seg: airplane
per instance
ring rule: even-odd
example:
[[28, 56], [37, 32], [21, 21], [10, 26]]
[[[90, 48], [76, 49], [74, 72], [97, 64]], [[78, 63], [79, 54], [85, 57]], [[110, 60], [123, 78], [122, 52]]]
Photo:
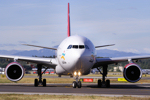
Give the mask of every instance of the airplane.
[[107, 69], [109, 64], [116, 64], [120, 62], [128, 61], [129, 63], [124, 68], [123, 75], [125, 79], [129, 82], [136, 82], [140, 80], [142, 76], [142, 71], [140, 66], [133, 62], [136, 60], [137, 61], [140, 59], [146, 59], [150, 58], [150, 55], [140, 56], [117, 57], [115, 58], [96, 58], [96, 48], [99, 48], [109, 46], [113, 46], [114, 44], [98, 46], [94, 46], [94, 44], [87, 38], [83, 36], [77, 35], [75, 35], [71, 36], [70, 29], [70, 11], [69, 2], [68, 5], [68, 33], [67, 31], [68, 36], [67, 38], [63, 40], [57, 48], [46, 47], [40, 46], [35, 45], [25, 44], [24, 45], [36, 47], [45, 48], [49, 49], [56, 50], [57, 54], [57, 58], [48, 58], [28, 57], [23, 56], [5, 55], [0, 55], [0, 58], [13, 59], [14, 61], [6, 66], [5, 73], [7, 78], [11, 81], [18, 81], [22, 79], [24, 75], [25, 71], [22, 65], [17, 62], [18, 61], [23, 61], [37, 64], [38, 79], [34, 79], [34, 86], [36, 87], [39, 85], [43, 85], [45, 88], [46, 84], [46, 79], [42, 79], [42, 75], [41, 71], [43, 67], [47, 67], [45, 69], [49, 68], [53, 68], [58, 76], [64, 75], [68, 75], [73, 76], [74, 80], [71, 87], [76, 88], [76, 87], [81, 88], [82, 84], [80, 80], [80, 76], [89, 74], [91, 69], [96, 68], [99, 70], [100, 74], [102, 74], [102, 81], [100, 78], [98, 81], [98, 87], [103, 87], [101, 86], [110, 87], [110, 80], [106, 80], [105, 78], [107, 75]]

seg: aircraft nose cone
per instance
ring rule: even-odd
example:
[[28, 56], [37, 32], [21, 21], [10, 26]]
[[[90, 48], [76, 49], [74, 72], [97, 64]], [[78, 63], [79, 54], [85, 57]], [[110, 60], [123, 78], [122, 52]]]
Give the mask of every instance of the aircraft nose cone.
[[77, 70], [81, 69], [82, 65], [82, 60], [83, 62], [84, 57], [83, 53], [78, 53], [78, 55], [77, 53], [75, 57], [74, 55], [74, 60], [75, 68], [74, 66], [75, 70], [79, 69]]
[[77, 62], [82, 59], [83, 55], [84, 57], [83, 53], [85, 52], [79, 52], [75, 54], [74, 57]]
[[81, 54], [77, 54], [75, 57], [75, 58], [77, 61], [83, 56]]

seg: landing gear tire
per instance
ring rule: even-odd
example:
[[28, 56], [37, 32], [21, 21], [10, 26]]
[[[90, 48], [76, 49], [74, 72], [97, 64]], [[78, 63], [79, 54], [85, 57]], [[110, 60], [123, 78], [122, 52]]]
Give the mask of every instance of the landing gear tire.
[[43, 79], [43, 87], [46, 87], [46, 79]]
[[73, 81], [73, 85], [72, 83], [73, 88], [76, 88], [77, 84], [76, 81]]
[[34, 86], [37, 87], [38, 85], [38, 79], [35, 79], [34, 82]]
[[78, 88], [81, 88], [82, 86], [81, 81], [78, 81]]
[[110, 86], [110, 80], [106, 80], [106, 83], [105, 84], [108, 89]]
[[98, 80], [98, 87], [102, 87], [102, 83], [101, 80]]

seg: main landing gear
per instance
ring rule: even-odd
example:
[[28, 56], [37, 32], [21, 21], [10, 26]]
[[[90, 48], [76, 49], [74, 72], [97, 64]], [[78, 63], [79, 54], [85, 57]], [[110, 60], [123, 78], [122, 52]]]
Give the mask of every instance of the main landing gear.
[[107, 87], [108, 89], [110, 86], [110, 80], [106, 80], [105, 82], [105, 78], [107, 75], [107, 71], [108, 65], [104, 65], [103, 68], [103, 73], [97, 68], [99, 71], [101, 75], [102, 73], [102, 82], [99, 78], [98, 83], [98, 87], [102, 87], [103, 85]]
[[37, 79], [34, 80], [34, 86], [37, 87], [39, 85], [43, 85], [43, 87], [46, 87], [46, 78], [45, 80], [44, 78], [42, 82], [42, 75], [44, 73], [46, 73], [44, 72], [48, 69], [46, 68], [43, 73], [41, 72], [42, 68], [42, 65], [37, 65], [38, 70], [37, 70], [39, 78], [39, 80]]
[[82, 84], [80, 80], [79, 82], [80, 77], [78, 76], [80, 76], [80, 72], [78, 73], [79, 75], [76, 75], [75, 73], [74, 77], [76, 81], [73, 81], [72, 85], [74, 89], [75, 88], [77, 87], [80, 88], [82, 87]]

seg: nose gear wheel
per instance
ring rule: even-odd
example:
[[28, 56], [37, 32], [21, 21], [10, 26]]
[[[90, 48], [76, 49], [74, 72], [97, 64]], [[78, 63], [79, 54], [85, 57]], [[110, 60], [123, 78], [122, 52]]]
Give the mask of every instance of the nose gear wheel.
[[73, 81], [72, 85], [74, 89], [75, 88], [77, 87], [80, 88], [82, 87], [81, 81], [75, 82], [77, 81]]
[[75, 82], [74, 80], [72, 84], [73, 88], [79, 87], [77, 88], [80, 88], [82, 87], [82, 85], [81, 81], [79, 81], [79, 76], [75, 76], [73, 77], [77, 80]]

